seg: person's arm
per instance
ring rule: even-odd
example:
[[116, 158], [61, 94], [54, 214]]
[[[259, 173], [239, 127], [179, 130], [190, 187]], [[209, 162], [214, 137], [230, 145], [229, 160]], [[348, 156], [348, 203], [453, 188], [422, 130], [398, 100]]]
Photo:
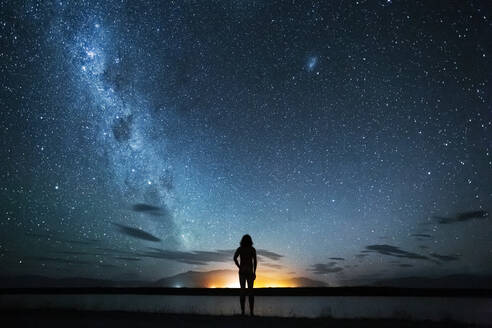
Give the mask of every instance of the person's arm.
[[237, 259], [239, 255], [239, 248], [238, 248], [235, 253], [233, 258], [235, 263], [238, 268], [240, 268], [240, 265]]
[[257, 259], [256, 252], [256, 251], [253, 247], [253, 273], [256, 278]]

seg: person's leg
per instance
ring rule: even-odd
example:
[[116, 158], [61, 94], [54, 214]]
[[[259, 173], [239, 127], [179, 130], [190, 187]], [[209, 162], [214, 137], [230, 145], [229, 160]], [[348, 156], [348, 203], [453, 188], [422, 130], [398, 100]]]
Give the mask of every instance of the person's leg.
[[254, 280], [252, 276], [253, 275], [249, 276], [247, 280], [248, 284], [249, 300], [250, 313], [253, 317], [254, 313], [254, 299], [253, 290]]
[[245, 291], [246, 279], [244, 275], [239, 274], [240, 288], [240, 298], [241, 312], [244, 316], [245, 312]]

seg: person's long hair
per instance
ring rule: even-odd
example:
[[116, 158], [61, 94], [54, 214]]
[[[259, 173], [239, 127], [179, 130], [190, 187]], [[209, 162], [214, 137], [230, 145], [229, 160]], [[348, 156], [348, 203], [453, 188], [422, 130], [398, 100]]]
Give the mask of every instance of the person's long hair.
[[253, 243], [251, 236], [248, 234], [247, 234], [243, 236], [240, 242], [240, 246], [243, 247], [252, 247]]

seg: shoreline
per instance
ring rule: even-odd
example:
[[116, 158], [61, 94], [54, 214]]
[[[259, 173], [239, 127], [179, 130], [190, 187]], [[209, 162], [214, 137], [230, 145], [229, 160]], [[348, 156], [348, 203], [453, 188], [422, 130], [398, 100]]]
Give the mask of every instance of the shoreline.
[[[373, 287], [295, 287], [287, 288], [254, 288], [253, 292], [255, 296], [343, 296], [398, 297], [440, 297], [463, 298], [492, 298], [492, 289], [428, 288]], [[99, 295], [97, 294], [112, 295], [118, 294], [125, 295], [175, 295], [198, 296], [240, 296], [240, 288], [184, 288], [162, 287], [33, 287], [22, 287], [20, 288], [0, 288], [0, 295], [36, 295], [40, 294], [61, 295]]]

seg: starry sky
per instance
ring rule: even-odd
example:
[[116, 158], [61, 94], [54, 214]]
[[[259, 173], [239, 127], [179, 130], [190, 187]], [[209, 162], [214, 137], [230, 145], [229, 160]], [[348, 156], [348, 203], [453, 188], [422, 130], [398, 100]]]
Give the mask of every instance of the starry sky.
[[492, 274], [492, 227], [488, 210], [492, 207], [492, 87], [492, 6], [489, 1], [399, 1], [395, 0], [353, 1], [249, 1], [239, 0], [193, 1], [0, 1], [0, 142], [0, 269], [7, 275], [77, 276], [113, 279], [157, 279], [189, 270], [233, 269], [232, 254], [243, 234], [250, 233], [260, 256], [259, 270], [269, 270], [270, 274], [303, 276], [338, 285], [407, 276], [434, 276], [454, 274]]

